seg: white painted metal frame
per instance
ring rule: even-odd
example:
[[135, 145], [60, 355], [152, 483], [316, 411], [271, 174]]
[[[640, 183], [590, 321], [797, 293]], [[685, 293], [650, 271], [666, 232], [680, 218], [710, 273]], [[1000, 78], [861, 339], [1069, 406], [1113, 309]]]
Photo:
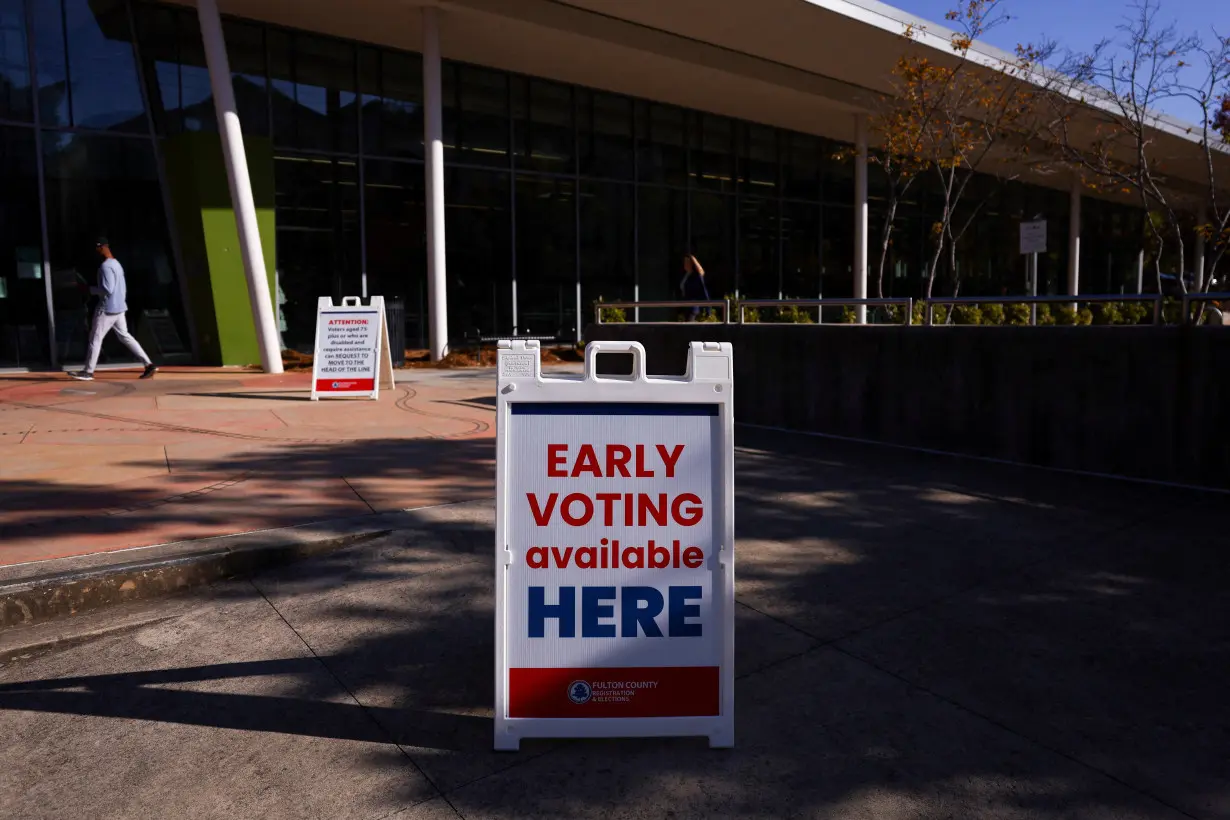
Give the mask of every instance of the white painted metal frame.
[[[673, 737], [680, 736], [708, 737], [711, 748], [734, 746], [734, 613], [735, 601], [733, 411], [733, 357], [730, 343], [691, 342], [686, 375], [679, 377], [647, 377], [644, 347], [636, 342], [592, 342], [586, 347], [584, 373], [544, 377], [541, 370], [540, 346], [538, 341], [502, 340], [498, 350], [496, 519], [495, 716], [494, 749], [516, 751], [523, 738]], [[561, 719], [557, 718], [508, 718], [509, 683], [506, 626], [508, 619], [508, 569], [518, 558], [509, 545], [510, 418], [512, 405], [518, 402], [712, 404], [719, 406], [722, 451], [713, 454], [715, 473], [721, 493], [716, 495], [720, 523], [713, 531], [720, 540], [714, 592], [716, 625], [722, 630], [719, 715], [702, 717]], [[629, 376], [598, 376], [596, 356], [608, 353], [631, 353], [634, 371]]]

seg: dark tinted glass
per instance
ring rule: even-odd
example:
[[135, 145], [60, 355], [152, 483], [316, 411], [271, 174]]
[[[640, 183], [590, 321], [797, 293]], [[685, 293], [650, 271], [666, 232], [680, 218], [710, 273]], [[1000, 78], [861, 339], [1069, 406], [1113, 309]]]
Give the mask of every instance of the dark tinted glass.
[[778, 132], [773, 128], [752, 124], [748, 124], [740, 129], [739, 174], [743, 193], [754, 196], [776, 196], [779, 178], [778, 155]]
[[269, 106], [266, 82], [267, 70], [263, 27], [233, 20], [224, 20], [223, 26], [237, 110], [243, 133], [264, 136], [269, 136]]
[[278, 275], [285, 302], [282, 312], [288, 325], [283, 337], [288, 346], [311, 351], [314, 338], [317, 297], [327, 295], [337, 298], [361, 294], [360, 271], [357, 169], [354, 161], [282, 154], [275, 157], [275, 181]]
[[[733, 294], [738, 284], [736, 277], [735, 238], [735, 199], [732, 195], [694, 192], [691, 198], [691, 249], [705, 271], [706, 285], [710, 298], [721, 298], [727, 294]], [[676, 268], [680, 279], [683, 274], [681, 261], [676, 261]]]
[[[659, 187], [637, 186], [637, 241], [639, 294], [641, 301], [681, 299], [680, 284], [683, 276], [682, 257], [687, 251], [687, 193], [683, 190]], [[666, 318], [658, 312], [641, 311], [641, 319], [645, 321]]]
[[67, 68], [67, 58], [65, 48], [63, 7], [58, 0], [32, 3], [38, 90], [41, 122], [44, 126], [71, 125]]
[[575, 253], [575, 215], [574, 182], [519, 174], [516, 179], [516, 212], [518, 319], [522, 332], [571, 337], [577, 326], [577, 275]]
[[616, 179], [633, 179], [634, 161], [632, 130], [632, 103], [630, 99], [620, 96], [578, 89], [577, 96], [580, 172], [584, 175]]
[[315, 36], [295, 34], [293, 62], [298, 133], [297, 148], [354, 152], [357, 148], [357, 109], [355, 48], [352, 44]]
[[782, 206], [781, 228], [782, 234], [782, 290], [784, 298], [814, 299], [818, 297], [820, 285], [820, 207], [814, 203], [786, 202]]
[[450, 237], [448, 249], [449, 325], [450, 336], [455, 339], [480, 335], [507, 334], [512, 330], [510, 189], [508, 174], [484, 169], [452, 168], [446, 172], [446, 236]]
[[423, 125], [421, 59], [418, 55], [364, 48], [360, 52], [359, 69], [363, 103], [364, 151], [370, 155], [421, 159], [423, 155]]
[[634, 193], [632, 185], [617, 183], [582, 182], [580, 188], [580, 262], [582, 286], [582, 313], [583, 325], [593, 321], [593, 303], [600, 298], [606, 301], [631, 301], [634, 296], [634, 261], [635, 255], [633, 211]]
[[542, 80], [514, 77], [512, 81], [514, 123], [516, 139], [516, 163], [518, 168], [557, 173], [574, 173], [574, 130], [571, 87]]
[[32, 120], [32, 105], [24, 7], [24, 0], [0, 0], [0, 119]]
[[675, 107], [638, 101], [636, 108], [636, 124], [638, 160], [638, 177], [640, 181], [678, 185], [687, 185], [687, 164], [685, 112]]
[[739, 227], [740, 293], [751, 298], [777, 298], [782, 289], [781, 272], [778, 265], [778, 233], [777, 229], [778, 201], [751, 197], [741, 197], [739, 205]]
[[406, 310], [406, 336], [409, 346], [423, 347], [426, 268], [424, 186], [423, 166], [418, 163], [369, 159], [365, 164], [365, 206], [368, 286], [369, 293], [402, 299]]
[[817, 201], [820, 196], [821, 141], [809, 135], [787, 132], [782, 134], [782, 190], [785, 197]]
[[735, 135], [735, 123], [727, 118], [709, 114], [692, 113], [690, 117], [691, 125], [689, 131], [692, 143], [692, 157], [691, 174], [694, 185], [699, 188], [727, 192], [735, 191], [734, 171]]
[[57, 319], [58, 332], [69, 334], [68, 360], [80, 360], [84, 353], [84, 335], [71, 332], [88, 324], [87, 307], [76, 287], [79, 276], [92, 283], [99, 263], [93, 239], [106, 235], [127, 276], [130, 325], [139, 325], [142, 311], [149, 309], [170, 310], [179, 325], [181, 338], [187, 340], [178, 288], [175, 282], [162, 200], [158, 184], [153, 146], [149, 140], [80, 133], [44, 133], [42, 137], [46, 183], [48, 232]]
[[31, 205], [38, 201], [34, 129], [0, 126], [0, 232], [0, 366], [21, 366], [48, 360], [47, 315], [38, 208]]
[[509, 121], [509, 98], [508, 75], [502, 72], [460, 64], [453, 73], [456, 83], [455, 96], [445, 95], [446, 103], [454, 103], [444, 109], [446, 133], [453, 135], [453, 139], [446, 142], [446, 161], [475, 165], [508, 167]]
[[[140, 132], [147, 132], [144, 106], [135, 63], [129, 20], [123, 0], [64, 0], [64, 18], [67, 37], [68, 72], [71, 83], [72, 122], [75, 127]], [[55, 5], [51, 0], [43, 0], [37, 5]]]
[[853, 294], [852, 280], [854, 220], [853, 207], [838, 205], [824, 205], [822, 212], [823, 227], [822, 238], [822, 293], [824, 297], [839, 298], [850, 298]]

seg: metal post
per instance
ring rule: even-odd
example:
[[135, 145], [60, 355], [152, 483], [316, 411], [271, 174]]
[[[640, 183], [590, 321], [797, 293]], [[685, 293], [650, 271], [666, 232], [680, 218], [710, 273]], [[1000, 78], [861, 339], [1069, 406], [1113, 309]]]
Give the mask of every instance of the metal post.
[[[1030, 296], [1035, 298], [1038, 294], [1038, 253], [1032, 253], [1029, 257], [1029, 274]], [[1031, 326], [1037, 326], [1037, 302], [1030, 304], [1031, 322]]]
[[1143, 294], [1144, 269], [1144, 264], [1145, 252], [1143, 248], [1138, 251], [1137, 266], [1137, 294]]
[[263, 371], [274, 374], [283, 372], [280, 348], [267, 276], [240, 123], [235, 102], [230, 69], [216, 0], [197, 0], [197, 9], [218, 123], [219, 131], [248, 289]]
[[442, 130], [441, 58], [439, 40], [438, 10], [430, 5], [422, 8], [423, 22], [424, 143], [425, 148], [426, 228], [428, 259], [428, 299], [430, 314], [431, 360], [438, 361], [448, 354], [444, 184], [444, 162]]
[[1077, 179], [1073, 183], [1070, 196], [1070, 214], [1068, 260], [1068, 294], [1074, 296], [1079, 295], [1080, 255], [1082, 216], [1081, 212], [1082, 200], [1080, 183]]
[[1196, 292], [1204, 292], [1204, 277], [1206, 246], [1204, 234], [1199, 229], [1207, 223], [1207, 206], [1202, 204], [1199, 209], [1197, 220], [1198, 233], [1195, 242], [1194, 265], [1194, 288]]
[[[868, 179], [867, 171], [868, 153], [867, 115], [859, 114], [856, 118], [856, 133], [857, 153], [855, 169], [855, 199], [854, 204], [855, 226], [854, 269], [854, 296], [858, 299], [865, 299], [867, 295], [868, 263]], [[856, 309], [857, 323], [866, 324], [866, 305], [859, 305]]]

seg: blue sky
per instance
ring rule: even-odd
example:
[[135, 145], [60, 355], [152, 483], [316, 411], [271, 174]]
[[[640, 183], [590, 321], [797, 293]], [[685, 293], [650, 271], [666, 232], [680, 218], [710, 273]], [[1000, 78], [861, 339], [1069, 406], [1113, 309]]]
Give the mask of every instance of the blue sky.
[[[1090, 50], [1100, 39], [1117, 35], [1114, 29], [1124, 16], [1132, 12], [1131, 0], [1003, 0], [1002, 7], [1012, 18], [985, 37], [991, 44], [1010, 50], [1018, 43], [1054, 38], [1061, 46], [1080, 51]], [[1161, 0], [1163, 20], [1174, 21], [1182, 31], [1209, 35], [1212, 25], [1224, 35], [1230, 35], [1230, 0]], [[942, 25], [947, 11], [957, 4], [959, 0], [887, 0], [889, 4]], [[1166, 112], [1191, 121], [1196, 116], [1192, 108], [1175, 104]]]

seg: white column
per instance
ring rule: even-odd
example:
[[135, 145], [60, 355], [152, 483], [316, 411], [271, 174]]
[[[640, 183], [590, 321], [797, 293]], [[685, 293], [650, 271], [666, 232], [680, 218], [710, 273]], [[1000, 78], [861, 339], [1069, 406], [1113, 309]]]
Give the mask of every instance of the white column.
[[1079, 180], [1075, 180], [1072, 185], [1070, 196], [1070, 209], [1068, 263], [1068, 294], [1074, 296], [1079, 294], [1080, 260], [1080, 254], [1082, 219], [1081, 211], [1082, 205], [1082, 194]]
[[[240, 123], [237, 113], [228, 59], [216, 0], [197, 0], [198, 16], [217, 117], [231, 200], [234, 211], [251, 308], [263, 370], [274, 374], [283, 372], [279, 339], [264, 260]], [[230, 321], [232, 317], [220, 317], [220, 321]]]
[[[1205, 266], [1206, 244], [1204, 236], [1201, 232], [1195, 239], [1194, 266], [1194, 291], [1199, 292], [1204, 291], [1204, 278]], [[1197, 220], [1198, 227], [1208, 223], [1207, 208], [1203, 203], [1199, 209]]]
[[[853, 289], [855, 298], [863, 299], [867, 297], [868, 263], [868, 179], [867, 171], [868, 155], [867, 115], [856, 115], [856, 138], [857, 152], [855, 168], [854, 233], [854, 278]], [[858, 324], [866, 324], [866, 306], [858, 306], [856, 310]]]
[[423, 39], [424, 129], [426, 203], [426, 228], [428, 267], [428, 298], [430, 318], [430, 343], [432, 360], [437, 362], [448, 353], [444, 179], [444, 149], [442, 137], [442, 102], [438, 10], [430, 5], [423, 8]]

